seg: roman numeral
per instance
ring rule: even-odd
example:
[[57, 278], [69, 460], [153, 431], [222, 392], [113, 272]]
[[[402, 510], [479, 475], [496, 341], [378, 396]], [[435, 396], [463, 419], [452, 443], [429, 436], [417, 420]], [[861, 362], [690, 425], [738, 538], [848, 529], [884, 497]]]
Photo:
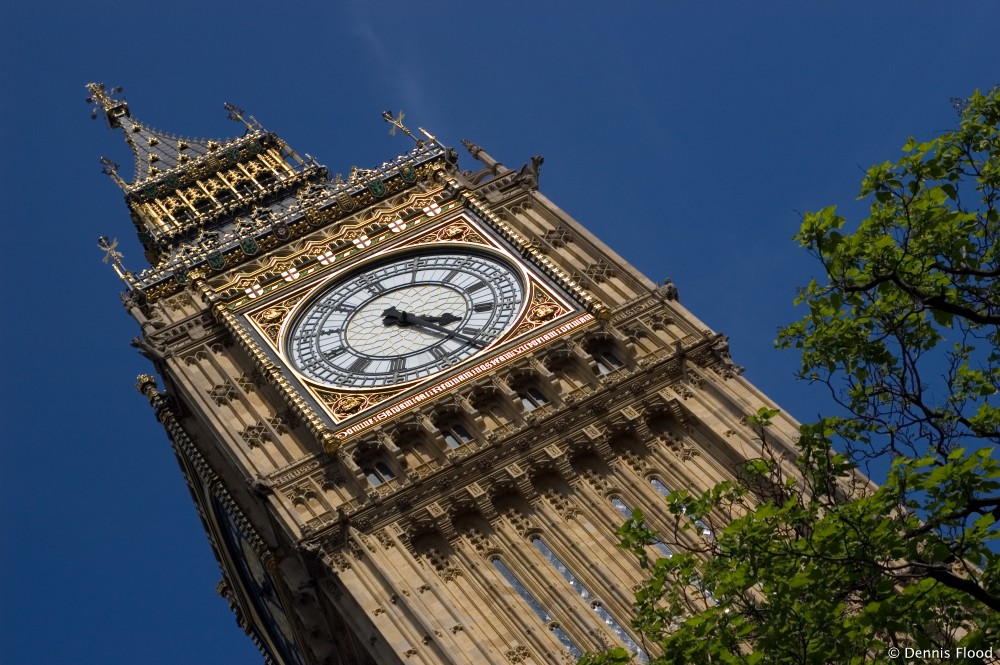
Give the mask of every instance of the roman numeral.
[[473, 309], [474, 312], [487, 312], [493, 310], [495, 304], [491, 301], [487, 301], [482, 303], [474, 304]]
[[334, 358], [344, 352], [346, 348], [342, 347], [337, 347], [331, 350], [323, 351], [323, 355], [327, 358]]
[[486, 283], [479, 280], [478, 282], [467, 288], [466, 291], [468, 293], [473, 293], [486, 287]]
[[348, 368], [350, 372], [355, 373], [362, 373], [367, 368], [371, 361], [365, 358], [357, 358]]
[[403, 372], [406, 368], [406, 358], [400, 357], [395, 357], [390, 362], [390, 371], [395, 373], [396, 372]]
[[468, 327], [461, 330], [461, 332], [467, 335], [474, 337], [482, 332], [482, 328], [476, 328]]
[[439, 346], [430, 347], [429, 351], [434, 357], [437, 360], [443, 360], [448, 358], [448, 353]]

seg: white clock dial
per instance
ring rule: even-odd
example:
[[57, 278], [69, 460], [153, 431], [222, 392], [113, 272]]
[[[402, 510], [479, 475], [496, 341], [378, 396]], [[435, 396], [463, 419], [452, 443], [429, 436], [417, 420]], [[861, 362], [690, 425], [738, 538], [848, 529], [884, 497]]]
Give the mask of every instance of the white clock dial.
[[475, 354], [493, 343], [513, 326], [523, 303], [524, 285], [519, 272], [504, 260], [486, 252], [454, 251], [447, 253], [410, 253], [366, 267], [338, 280], [300, 310], [285, 338], [286, 353], [294, 368], [306, 378], [329, 387], [361, 389], [395, 385], [427, 377]]

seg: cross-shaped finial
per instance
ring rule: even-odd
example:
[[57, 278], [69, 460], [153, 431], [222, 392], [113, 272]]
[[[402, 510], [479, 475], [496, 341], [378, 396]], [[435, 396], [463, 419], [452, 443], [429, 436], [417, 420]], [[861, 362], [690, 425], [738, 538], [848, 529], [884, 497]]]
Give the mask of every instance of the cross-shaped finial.
[[128, 186], [118, 174], [117, 169], [121, 166], [106, 157], [101, 157], [102, 169], [102, 173], [111, 177], [121, 188], [125, 189]]
[[106, 264], [111, 263], [114, 270], [122, 280], [126, 280], [126, 276], [127, 272], [122, 263], [123, 254], [117, 250], [118, 243], [117, 239], [110, 240], [105, 236], [99, 236], [98, 248], [105, 252], [102, 262]]
[[224, 103], [224, 107], [227, 111], [227, 115], [228, 119], [243, 123], [250, 131], [255, 129], [256, 120], [251, 116], [249, 121], [244, 118], [244, 110], [230, 103]]
[[395, 136], [397, 129], [407, 136], [414, 140], [418, 147], [422, 147], [424, 143], [422, 140], [416, 138], [410, 130], [402, 124], [404, 116], [402, 109], [395, 118], [391, 111], [387, 110], [382, 113], [383, 120], [392, 125], [389, 134]]
[[86, 86], [90, 94], [85, 101], [93, 106], [91, 115], [92, 119], [96, 119], [98, 114], [99, 109], [105, 110], [111, 123], [111, 117], [110, 112], [114, 109], [123, 107], [127, 109], [127, 103], [114, 99], [111, 95], [116, 95], [122, 92], [122, 87], [118, 86], [109, 90], [106, 87], [104, 83], [90, 83]]

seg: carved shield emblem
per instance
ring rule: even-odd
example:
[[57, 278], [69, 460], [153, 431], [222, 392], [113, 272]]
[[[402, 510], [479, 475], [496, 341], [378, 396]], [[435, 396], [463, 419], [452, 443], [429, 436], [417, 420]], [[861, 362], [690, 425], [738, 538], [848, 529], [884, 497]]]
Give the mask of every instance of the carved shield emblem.
[[341, 209], [345, 211], [349, 211], [354, 210], [355, 204], [351, 196], [346, 192], [341, 192], [337, 194], [337, 202]]
[[210, 267], [216, 270], [220, 270], [224, 268], [226, 263], [225, 258], [221, 252], [216, 251], [211, 253], [207, 256], [207, 262]]
[[273, 232], [275, 236], [279, 239], [284, 240], [290, 236], [290, 232], [289, 228], [285, 222], [277, 222], [272, 225]]
[[258, 244], [254, 238], [244, 238], [240, 240], [240, 246], [243, 253], [249, 256], [256, 254], [259, 250]]
[[385, 195], [386, 189], [384, 182], [380, 179], [376, 179], [368, 182], [368, 188], [371, 192], [371, 193], [377, 197], [381, 197]]
[[411, 183], [415, 182], [417, 178], [417, 174], [415, 170], [412, 165], [407, 164], [402, 167], [400, 172], [402, 177], [405, 182]]

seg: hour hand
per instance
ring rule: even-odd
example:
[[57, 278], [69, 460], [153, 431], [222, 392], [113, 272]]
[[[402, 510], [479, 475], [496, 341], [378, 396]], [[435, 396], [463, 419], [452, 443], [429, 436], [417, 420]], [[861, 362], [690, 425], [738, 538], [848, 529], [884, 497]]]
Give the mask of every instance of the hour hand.
[[435, 320], [446, 323], [451, 323], [461, 319], [451, 314], [445, 314], [438, 317], [422, 317], [398, 310], [395, 306], [383, 310], [383, 325], [414, 326], [435, 331], [466, 342], [480, 348], [484, 347], [484, 342], [459, 332], [446, 328]]
[[411, 323], [408, 319], [409, 315], [405, 312], [398, 310], [395, 306], [387, 308], [383, 312], [383, 323], [385, 326], [396, 325], [403, 326], [408, 325]]
[[450, 313], [445, 313], [441, 315], [426, 315], [422, 316], [399, 310], [394, 306], [383, 310], [383, 324], [387, 326], [392, 325], [406, 326], [411, 325], [425, 325], [429, 324], [441, 326], [446, 325], [460, 321], [463, 318]]
[[459, 321], [463, 318], [450, 313], [446, 313], [438, 316], [426, 316], [420, 317], [425, 321], [442, 325], [447, 325]]

